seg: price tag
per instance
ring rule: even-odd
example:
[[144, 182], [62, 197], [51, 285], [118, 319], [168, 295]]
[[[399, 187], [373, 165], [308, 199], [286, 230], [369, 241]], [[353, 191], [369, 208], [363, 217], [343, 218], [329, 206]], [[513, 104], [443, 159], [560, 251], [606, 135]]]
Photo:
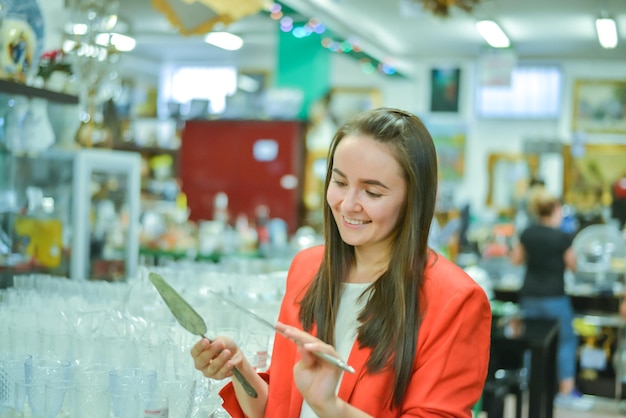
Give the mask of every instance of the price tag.
[[168, 418], [168, 409], [169, 408], [165, 407], [164, 408], [154, 409], [146, 409], [144, 412], [144, 418]]

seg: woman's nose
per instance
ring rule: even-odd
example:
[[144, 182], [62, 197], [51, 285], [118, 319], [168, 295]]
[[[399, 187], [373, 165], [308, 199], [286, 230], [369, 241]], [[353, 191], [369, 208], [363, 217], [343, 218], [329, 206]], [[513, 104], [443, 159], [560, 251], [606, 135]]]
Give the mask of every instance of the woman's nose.
[[353, 211], [362, 209], [360, 202], [358, 190], [354, 189], [349, 189], [346, 193], [342, 202], [342, 209], [347, 210]]

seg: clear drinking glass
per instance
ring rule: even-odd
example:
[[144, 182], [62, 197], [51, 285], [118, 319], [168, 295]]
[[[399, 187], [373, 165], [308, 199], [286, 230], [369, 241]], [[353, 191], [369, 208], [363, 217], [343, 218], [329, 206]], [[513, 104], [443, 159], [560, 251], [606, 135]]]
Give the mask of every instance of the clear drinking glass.
[[32, 364], [32, 356], [27, 354], [5, 353], [0, 353], [0, 416], [10, 409], [15, 409], [20, 412], [24, 403], [25, 394], [18, 384], [26, 382], [30, 375]]
[[115, 418], [135, 418], [143, 415], [146, 406], [149, 400], [154, 398], [157, 392], [157, 374], [156, 370], [135, 368], [118, 368], [109, 371], [109, 384], [112, 408]]
[[46, 418], [67, 417], [73, 409], [75, 397], [76, 387], [75, 381], [72, 379], [67, 380], [48, 381], [45, 386], [46, 395]]
[[74, 409], [74, 413], [70, 416], [73, 418], [109, 418], [111, 411], [111, 398], [109, 388], [108, 386], [77, 386], [76, 389]]
[[243, 350], [248, 360], [257, 371], [265, 371], [269, 364], [268, 365], [269, 353], [268, 355], [270, 336], [270, 332], [260, 331], [249, 331], [244, 333], [245, 343], [244, 341]]
[[168, 418], [190, 418], [193, 410], [195, 398], [196, 380], [194, 377], [188, 377], [174, 380], [166, 380], [161, 382], [160, 385], [161, 392], [167, 397], [168, 403]]
[[74, 386], [71, 364], [70, 361], [62, 361], [46, 358], [33, 359], [31, 377], [26, 382], [26, 386], [28, 397], [30, 407], [34, 416], [44, 418], [55, 418], [59, 413], [64, 404], [66, 393], [71, 392]]
[[76, 371], [76, 387], [74, 407], [73, 412], [70, 416], [72, 418], [109, 418], [111, 409], [111, 403], [109, 385], [109, 378], [110, 366], [105, 364], [90, 364], [79, 366]]

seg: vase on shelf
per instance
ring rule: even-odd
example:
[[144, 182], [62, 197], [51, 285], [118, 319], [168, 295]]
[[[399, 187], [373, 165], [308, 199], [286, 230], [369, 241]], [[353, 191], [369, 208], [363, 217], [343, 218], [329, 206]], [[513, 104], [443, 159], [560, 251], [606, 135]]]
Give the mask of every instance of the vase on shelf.
[[75, 141], [80, 147], [89, 148], [113, 148], [113, 137], [111, 129], [104, 123], [104, 118], [102, 110], [102, 105], [97, 103], [93, 98], [90, 98], [86, 111], [81, 116], [81, 122], [75, 136]]
[[43, 152], [54, 144], [55, 140], [55, 135], [47, 112], [48, 104], [45, 99], [35, 98], [18, 97], [11, 101], [5, 116], [5, 146], [11, 153], [18, 154], [30, 154]]

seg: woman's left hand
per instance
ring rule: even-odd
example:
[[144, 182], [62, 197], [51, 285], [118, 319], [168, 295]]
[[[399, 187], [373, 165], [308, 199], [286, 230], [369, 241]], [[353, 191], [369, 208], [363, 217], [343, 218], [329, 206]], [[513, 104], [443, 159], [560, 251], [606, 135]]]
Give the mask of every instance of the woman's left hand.
[[310, 407], [316, 411], [328, 411], [336, 407], [339, 399], [336, 395], [336, 389], [341, 373], [341, 369], [319, 358], [314, 352], [322, 352], [339, 358], [338, 354], [332, 346], [305, 332], [296, 328], [288, 326], [279, 322], [275, 325], [277, 331], [297, 344], [301, 359], [294, 367], [294, 379], [298, 389]]

